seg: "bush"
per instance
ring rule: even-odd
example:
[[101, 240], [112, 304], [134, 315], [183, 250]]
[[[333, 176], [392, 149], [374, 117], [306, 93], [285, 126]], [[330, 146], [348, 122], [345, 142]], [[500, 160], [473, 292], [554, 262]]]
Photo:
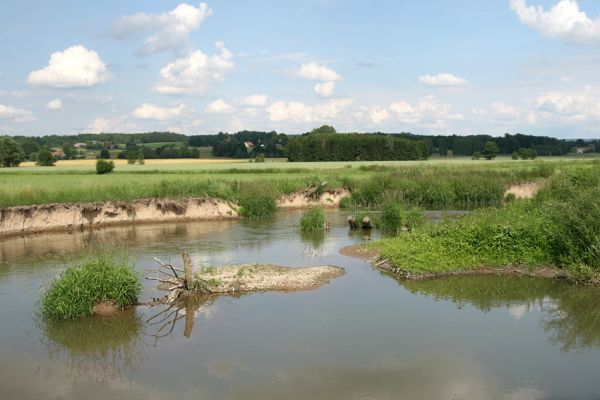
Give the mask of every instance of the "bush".
[[36, 165], [41, 166], [54, 166], [56, 161], [54, 157], [51, 152], [45, 149], [41, 149], [43, 150], [40, 150], [37, 156], [37, 160]]
[[96, 170], [97, 174], [103, 174], [112, 172], [114, 168], [114, 162], [112, 161], [108, 161], [101, 159], [96, 161]]
[[142, 287], [138, 275], [126, 259], [120, 259], [106, 253], [102, 253], [86, 259], [68, 268], [56, 279], [52, 281], [41, 302], [41, 311], [43, 316], [50, 320], [57, 320], [74, 319], [85, 316], [91, 315], [93, 306], [104, 301], [113, 301], [122, 308], [136, 303]]
[[257, 220], [269, 218], [277, 211], [277, 204], [272, 190], [265, 185], [254, 185], [251, 187], [246, 187], [241, 190], [239, 202], [241, 207], [240, 212], [239, 210], [240, 215], [252, 220]]
[[302, 214], [299, 225], [301, 230], [305, 232], [318, 231], [323, 230], [326, 226], [326, 220], [323, 211], [320, 207], [312, 207]]
[[381, 214], [377, 226], [382, 230], [388, 233], [398, 234], [403, 230], [412, 230], [423, 225], [425, 220], [421, 210], [417, 208], [408, 208], [398, 202], [388, 201], [383, 205]]
[[25, 158], [23, 149], [16, 141], [8, 137], [0, 138], [0, 167], [15, 167], [19, 166], [21, 162], [23, 162]]
[[103, 148], [102, 150], [101, 148], [99, 155], [99, 159], [110, 159], [111, 157], [109, 150], [105, 148]]

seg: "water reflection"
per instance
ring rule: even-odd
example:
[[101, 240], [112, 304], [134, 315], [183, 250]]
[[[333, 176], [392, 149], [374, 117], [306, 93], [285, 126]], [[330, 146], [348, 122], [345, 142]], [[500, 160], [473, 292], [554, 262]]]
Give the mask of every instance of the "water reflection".
[[540, 322], [552, 343], [558, 346], [564, 351], [579, 350], [591, 348], [600, 348], [600, 288], [574, 285], [556, 280], [528, 277], [461, 276], [419, 281], [400, 281], [402, 285], [414, 293], [427, 295], [439, 300], [449, 300], [455, 303], [461, 308], [469, 304], [484, 312], [499, 308], [507, 308], [510, 316], [519, 320], [532, 311], [538, 311], [544, 314]]
[[142, 320], [134, 309], [116, 313], [110, 317], [92, 317], [69, 321], [46, 321], [40, 322], [41, 327], [44, 334], [43, 341], [46, 346], [51, 360], [64, 362], [77, 377], [83, 375], [98, 381], [116, 380], [126, 376], [130, 376], [140, 370], [144, 357], [142, 336], [143, 330]]

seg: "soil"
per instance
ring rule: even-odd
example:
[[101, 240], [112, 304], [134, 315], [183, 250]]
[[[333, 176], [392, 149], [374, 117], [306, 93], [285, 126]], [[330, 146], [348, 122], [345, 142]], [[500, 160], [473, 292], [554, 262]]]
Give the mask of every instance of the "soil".
[[[70, 231], [103, 226], [182, 221], [238, 219], [238, 205], [220, 199], [208, 198], [190, 198], [177, 200], [152, 198], [136, 200], [131, 202], [118, 202], [114, 201], [91, 203], [61, 204], [52, 204], [10, 207], [0, 209], [0, 237], [54, 231]], [[341, 189], [326, 191], [317, 198], [310, 196], [307, 191], [298, 192], [284, 197], [277, 202], [280, 209], [304, 208], [316, 205], [327, 207], [338, 207], [341, 199], [351, 193]]]
[[211, 293], [228, 293], [262, 291], [285, 291], [313, 289], [329, 282], [330, 279], [344, 275], [345, 272], [343, 268], [332, 266], [322, 266], [302, 268], [297, 268], [266, 264], [242, 264], [244, 265], [227, 266], [205, 270], [195, 275], [196, 279], [202, 279]]
[[104, 301], [97, 304], [93, 306], [92, 310], [92, 314], [100, 316], [110, 316], [114, 315], [119, 312], [122, 311], [116, 302], [110, 300]]
[[540, 189], [545, 183], [545, 181], [536, 181], [534, 182], [529, 182], [518, 184], [512, 186], [506, 190], [505, 195], [512, 194], [518, 199], [529, 199], [534, 197]]

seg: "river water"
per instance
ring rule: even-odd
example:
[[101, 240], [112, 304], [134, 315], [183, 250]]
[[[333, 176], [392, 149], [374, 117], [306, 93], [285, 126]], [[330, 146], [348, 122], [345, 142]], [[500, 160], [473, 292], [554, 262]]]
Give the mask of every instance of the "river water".
[[[271, 222], [203, 222], [136, 226], [5, 239], [0, 242], [0, 399], [249, 399], [600, 399], [600, 291], [595, 289], [535, 278], [466, 277], [402, 283], [361, 261], [338, 254], [339, 248], [369, 239], [360, 234], [349, 234], [343, 211], [331, 211], [326, 214], [333, 227], [326, 235], [301, 236], [296, 227], [300, 212], [282, 212]], [[111, 319], [88, 318], [72, 322], [46, 323], [38, 318], [35, 305], [48, 281], [59, 273], [69, 259], [76, 259], [97, 245], [126, 248], [141, 271], [155, 267], [154, 257], [180, 265], [180, 251], [188, 249], [196, 265], [260, 262], [293, 266], [334, 265], [345, 267], [347, 274], [313, 291], [256, 293], [238, 297], [197, 298], [178, 310], [144, 306]], [[163, 295], [147, 280], [142, 299]]]

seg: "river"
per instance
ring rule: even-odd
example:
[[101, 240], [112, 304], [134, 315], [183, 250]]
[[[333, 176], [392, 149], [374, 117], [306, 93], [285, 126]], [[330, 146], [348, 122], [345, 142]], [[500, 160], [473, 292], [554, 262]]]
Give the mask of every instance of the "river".
[[[372, 268], [368, 263], [338, 254], [339, 248], [369, 239], [360, 233], [351, 234], [345, 223], [347, 213], [333, 209], [326, 214], [333, 228], [324, 235], [301, 235], [296, 227], [301, 212], [280, 212], [274, 220], [259, 222], [240, 221], [200, 222], [119, 227], [72, 233], [59, 233], [0, 239], [0, 399], [247, 399], [524, 399], [600, 399], [600, 290], [537, 278], [493, 277], [459, 277], [418, 282], [401, 282]], [[163, 307], [140, 307], [112, 319], [86, 318], [79, 321], [47, 323], [38, 318], [36, 304], [49, 280], [59, 274], [69, 260], [75, 260], [97, 246], [125, 248], [141, 271], [156, 267], [153, 257], [181, 265], [180, 251], [188, 250], [197, 266], [257, 262], [294, 266], [335, 265], [346, 268], [346, 274], [315, 290], [299, 292], [270, 292], [194, 299], [179, 310], [167, 310]], [[143, 299], [160, 296], [150, 281], [144, 281]]]

